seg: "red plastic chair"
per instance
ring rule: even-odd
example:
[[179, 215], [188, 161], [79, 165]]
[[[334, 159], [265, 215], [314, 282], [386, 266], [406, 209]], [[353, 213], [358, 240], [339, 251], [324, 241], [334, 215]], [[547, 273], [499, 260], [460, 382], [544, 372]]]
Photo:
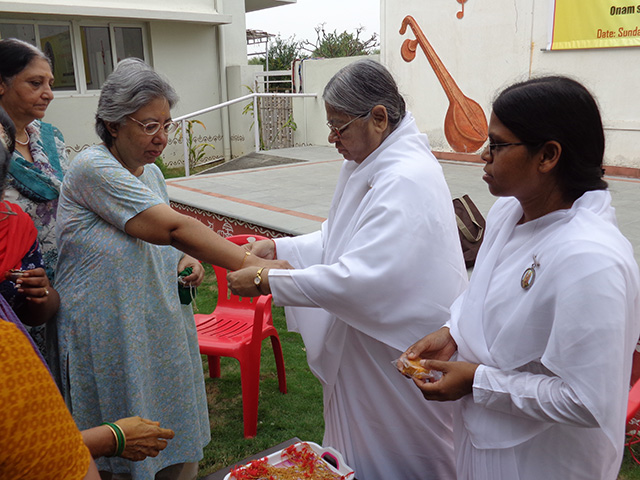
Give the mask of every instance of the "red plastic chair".
[[635, 382], [629, 393], [627, 408], [627, 412], [626, 423], [628, 424], [633, 419], [640, 408], [640, 380]]
[[[200, 353], [208, 356], [209, 372], [211, 378], [220, 378], [220, 357], [233, 357], [240, 362], [243, 404], [244, 435], [247, 439], [257, 435], [257, 426], [260, 372], [261, 346], [264, 339], [270, 337], [277, 369], [279, 389], [283, 394], [287, 392], [283, 354], [278, 333], [273, 324], [271, 309], [271, 295], [248, 298], [242, 298], [233, 294], [228, 290], [227, 271], [221, 267], [213, 266], [218, 284], [218, 299], [217, 306], [211, 314], [195, 314], [195, 320], [197, 329]], [[237, 235], [227, 238], [240, 246], [251, 241], [266, 239], [255, 235]]]

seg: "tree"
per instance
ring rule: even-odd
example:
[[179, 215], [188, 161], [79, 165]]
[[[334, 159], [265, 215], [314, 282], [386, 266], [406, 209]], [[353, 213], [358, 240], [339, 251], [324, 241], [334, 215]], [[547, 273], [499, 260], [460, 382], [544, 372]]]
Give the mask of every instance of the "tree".
[[[268, 68], [264, 56], [254, 58], [249, 61], [250, 65], [262, 65], [265, 70], [273, 71], [282, 70], [291, 71], [291, 66], [293, 62], [301, 57], [301, 51], [300, 42], [295, 40], [295, 36], [285, 40], [278, 35], [273, 42], [269, 42], [268, 55], [269, 61]], [[278, 76], [269, 78], [269, 85], [266, 91], [273, 92], [287, 92], [291, 90], [291, 79], [290, 75], [286, 77]]]
[[[295, 37], [291, 37], [287, 39], [283, 39], [278, 35], [273, 42], [269, 42], [268, 54], [269, 60], [269, 70], [289, 70], [293, 61], [301, 57], [301, 49], [300, 42], [295, 40]], [[260, 56], [249, 61], [249, 64], [256, 65], [262, 65], [266, 67], [266, 61], [264, 56]]]
[[310, 53], [312, 57], [319, 57], [330, 58], [374, 54], [378, 45], [378, 37], [376, 33], [367, 39], [361, 39], [360, 36], [364, 31], [364, 27], [357, 28], [355, 34], [349, 33], [346, 31], [337, 34], [337, 30], [327, 33], [324, 27], [325, 24], [320, 24], [315, 29], [317, 36], [316, 42], [304, 41], [300, 44], [301, 49]]

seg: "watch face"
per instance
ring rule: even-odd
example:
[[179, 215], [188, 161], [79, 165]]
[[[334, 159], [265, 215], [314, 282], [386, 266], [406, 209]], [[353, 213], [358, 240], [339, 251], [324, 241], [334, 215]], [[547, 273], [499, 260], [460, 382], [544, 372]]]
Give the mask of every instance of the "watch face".
[[261, 282], [261, 278], [258, 276], [257, 275], [254, 279], [254, 283], [257, 285], [259, 285]]

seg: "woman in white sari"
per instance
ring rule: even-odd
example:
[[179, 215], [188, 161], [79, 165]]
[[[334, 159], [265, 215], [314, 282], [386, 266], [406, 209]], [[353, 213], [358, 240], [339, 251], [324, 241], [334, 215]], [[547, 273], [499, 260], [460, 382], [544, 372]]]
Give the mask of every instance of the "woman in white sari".
[[486, 164], [484, 179], [498, 199], [488, 215], [486, 234], [467, 291], [454, 303], [449, 325], [415, 343], [405, 354], [410, 358], [422, 357], [423, 367], [444, 372], [443, 379], [433, 383], [415, 381], [427, 400], [459, 400], [454, 423], [458, 480], [533, 480], [616, 479], [623, 451], [625, 417], [632, 355], [639, 334], [640, 284], [631, 246], [618, 229], [603, 173], [604, 135], [597, 103], [582, 85], [565, 77], [545, 77], [516, 84], [503, 91], [494, 102], [489, 128], [489, 144], [481, 155]]
[[300, 332], [305, 343], [309, 365], [323, 385], [325, 429], [324, 445], [339, 449], [360, 480], [419, 479], [455, 479], [450, 405], [426, 402], [409, 381], [398, 374], [392, 362], [414, 341], [416, 332], [430, 333], [440, 328], [449, 316], [449, 306], [466, 285], [467, 279], [450, 194], [440, 166], [431, 153], [426, 135], [420, 133], [411, 114], [405, 111], [405, 104], [390, 73], [378, 63], [367, 59], [345, 67], [331, 79], [323, 92], [331, 141], [345, 158], [328, 217], [321, 230], [304, 236], [258, 242], [252, 251], [261, 256], [288, 260], [296, 270], [264, 269], [249, 268], [229, 275], [231, 287], [245, 296], [271, 292], [276, 304], [289, 306], [286, 311], [289, 328]]

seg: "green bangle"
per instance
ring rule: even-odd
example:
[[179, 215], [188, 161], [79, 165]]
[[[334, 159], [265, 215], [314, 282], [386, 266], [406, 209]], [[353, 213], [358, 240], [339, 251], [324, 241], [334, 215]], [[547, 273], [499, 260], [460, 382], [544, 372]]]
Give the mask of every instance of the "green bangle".
[[118, 436], [115, 430], [109, 425], [105, 423], [102, 423], [101, 426], [105, 426], [110, 430], [114, 437], [115, 443], [115, 448], [114, 453], [110, 455], [105, 455], [108, 457], [113, 457], [115, 456], [115, 452], [118, 450]]
[[121, 456], [125, 449], [126, 445], [126, 438], [123, 431], [120, 426], [114, 423], [107, 422], [103, 422], [102, 425], [106, 425], [111, 429], [114, 434], [116, 438], [116, 450], [112, 456]]
[[124, 451], [126, 447], [126, 438], [123, 431], [121, 427], [115, 423], [112, 423], [113, 427], [116, 429], [116, 433], [118, 433], [121, 439], [121, 443], [119, 448], [117, 452], [116, 451], [116, 456], [121, 456]]

